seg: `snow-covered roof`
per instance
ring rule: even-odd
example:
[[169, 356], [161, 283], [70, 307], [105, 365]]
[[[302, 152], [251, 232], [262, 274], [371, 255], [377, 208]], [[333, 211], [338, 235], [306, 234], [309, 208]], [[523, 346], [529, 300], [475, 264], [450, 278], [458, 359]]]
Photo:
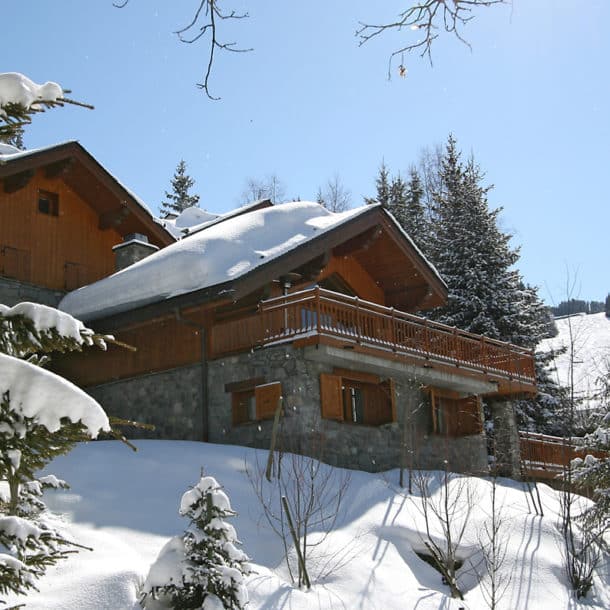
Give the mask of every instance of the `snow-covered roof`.
[[61, 301], [59, 308], [85, 320], [109, 316], [176, 296], [222, 284], [239, 278], [313, 239], [338, 227], [378, 206], [365, 206], [336, 214], [313, 202], [291, 202], [285, 204], [258, 209], [209, 226], [109, 277], [70, 293]]
[[35, 155], [71, 144], [77, 144], [77, 141], [73, 140], [70, 140], [34, 149], [21, 150], [11, 145], [4, 144], [2, 149], [0, 149], [0, 165], [3, 165], [9, 162]]

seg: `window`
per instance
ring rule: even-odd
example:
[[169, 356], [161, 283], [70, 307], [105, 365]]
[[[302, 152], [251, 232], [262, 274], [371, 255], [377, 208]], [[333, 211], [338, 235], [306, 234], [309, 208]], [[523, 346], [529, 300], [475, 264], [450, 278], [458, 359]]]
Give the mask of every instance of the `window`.
[[382, 425], [396, 420], [393, 383], [391, 379], [383, 381], [375, 375], [354, 371], [335, 369], [334, 374], [320, 374], [320, 393], [322, 417], [329, 419], [365, 425]]
[[39, 190], [38, 197], [38, 210], [40, 213], [52, 216], [59, 216], [59, 197], [57, 193], [47, 191]]
[[225, 385], [225, 391], [232, 393], [232, 422], [234, 426], [257, 421], [273, 418], [278, 407], [281, 403], [281, 383], [277, 382], [271, 383], [266, 383], [260, 377]]
[[482, 425], [480, 397], [476, 396], [471, 396], [459, 399], [447, 392], [430, 389], [430, 399], [432, 418], [432, 430], [434, 434], [456, 437], [479, 434], [482, 432]]

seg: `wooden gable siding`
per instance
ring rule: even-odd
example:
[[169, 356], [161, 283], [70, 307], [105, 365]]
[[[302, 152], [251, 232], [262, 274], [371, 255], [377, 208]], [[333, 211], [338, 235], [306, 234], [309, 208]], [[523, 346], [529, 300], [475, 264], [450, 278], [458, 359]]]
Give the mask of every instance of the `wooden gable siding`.
[[83, 354], [77, 353], [53, 356], [53, 369], [81, 387], [93, 386], [112, 381], [170, 369], [200, 362], [202, 354], [202, 344], [200, 331], [196, 327], [182, 323], [175, 319], [168, 318], [114, 334], [115, 338], [137, 348], [136, 353], [110, 344], [106, 353], [92, 347]]
[[[114, 272], [114, 254], [111, 248], [123, 240], [115, 229], [99, 230], [99, 217], [90, 205], [73, 191], [59, 178], [46, 178], [43, 170], [39, 170], [26, 186], [12, 193], [0, 192], [0, 274], [56, 290], [71, 290], [104, 277]], [[57, 194], [59, 199], [58, 216], [38, 211], [39, 190]]]
[[375, 280], [353, 256], [333, 256], [318, 278], [318, 282], [336, 273], [353, 289], [356, 295], [360, 298], [383, 305], [385, 304], [385, 296], [381, 287], [377, 284]]

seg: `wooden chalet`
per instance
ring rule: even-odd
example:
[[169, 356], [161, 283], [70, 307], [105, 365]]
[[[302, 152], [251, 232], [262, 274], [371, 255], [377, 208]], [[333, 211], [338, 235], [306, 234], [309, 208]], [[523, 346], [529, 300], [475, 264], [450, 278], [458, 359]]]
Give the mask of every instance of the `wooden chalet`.
[[4, 293], [8, 293], [10, 284], [16, 297], [18, 290], [34, 292], [42, 290], [53, 301], [53, 294], [60, 295], [110, 275], [115, 271], [115, 256], [113, 248], [131, 234], [145, 235], [155, 249], [169, 245], [175, 239], [153, 217], [146, 207], [97, 162], [79, 143], [73, 141], [42, 149], [0, 155], [0, 275], [4, 281]]
[[[519, 466], [519, 439], [510, 400], [535, 391], [533, 354], [528, 350], [428, 321], [415, 313], [444, 303], [447, 289], [440, 276], [384, 208], [374, 205], [334, 215], [315, 203], [295, 202], [274, 206], [263, 200], [200, 226], [177, 243], [139, 202], [74, 141], [44, 150], [0, 156], [0, 219], [0, 281], [15, 282], [63, 292], [86, 286], [65, 296], [59, 307], [138, 349], [134, 352], [111, 346], [108, 352], [57, 357], [54, 367], [96, 397], [110, 414], [155, 424], [155, 436], [269, 447], [275, 422], [279, 446], [317, 456], [332, 464], [376, 471], [404, 464], [440, 468], [446, 460], [455, 471], [486, 471], [488, 462], [481, 398], [491, 405], [496, 424], [499, 459], [515, 475]], [[147, 258], [114, 274], [117, 244], [141, 245], [148, 238]]]

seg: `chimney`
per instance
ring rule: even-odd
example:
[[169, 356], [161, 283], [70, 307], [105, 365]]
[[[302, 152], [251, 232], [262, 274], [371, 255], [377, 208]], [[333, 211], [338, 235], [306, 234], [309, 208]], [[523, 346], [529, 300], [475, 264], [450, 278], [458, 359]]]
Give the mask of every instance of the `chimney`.
[[146, 235], [138, 233], [132, 233], [124, 236], [124, 242], [112, 247], [115, 254], [115, 270], [119, 271], [145, 258], [159, 249], [157, 246], [149, 243]]

